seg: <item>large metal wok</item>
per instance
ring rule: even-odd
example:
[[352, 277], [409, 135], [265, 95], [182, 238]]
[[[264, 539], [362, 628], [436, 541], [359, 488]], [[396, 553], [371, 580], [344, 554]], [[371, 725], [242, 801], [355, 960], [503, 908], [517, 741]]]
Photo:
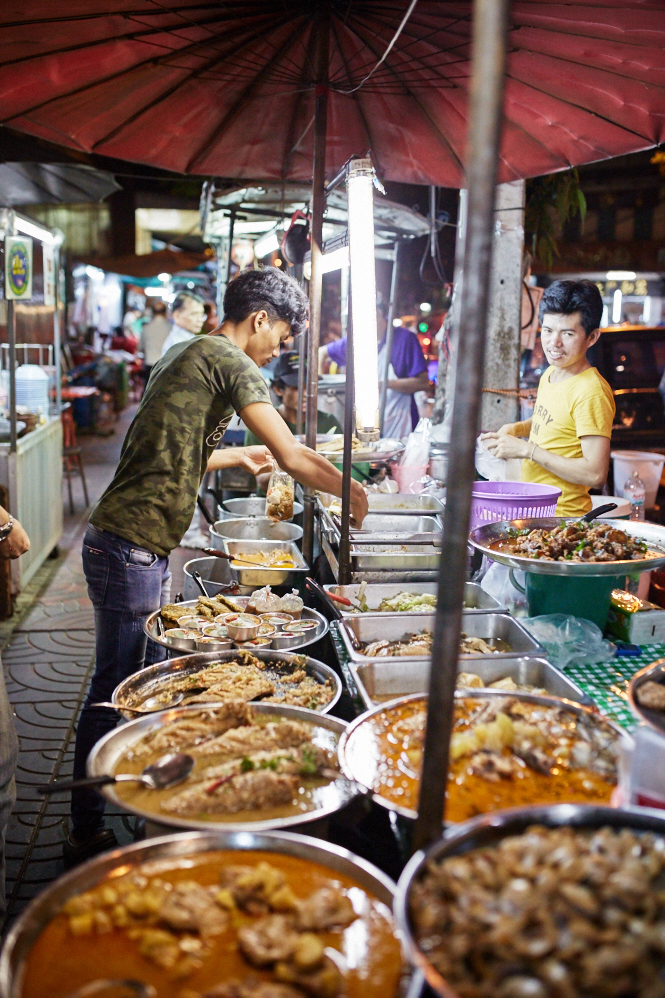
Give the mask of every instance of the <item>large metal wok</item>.
[[650, 550], [657, 553], [658, 557], [607, 562], [592, 562], [546, 561], [495, 550], [492, 546], [496, 542], [509, 540], [509, 530], [552, 530], [561, 525], [579, 522], [580, 518], [560, 517], [521, 519], [493, 523], [472, 530], [468, 538], [471, 544], [492, 560], [516, 569], [535, 574], [570, 577], [607, 576], [619, 576], [647, 571], [665, 565], [665, 527], [645, 522], [603, 519], [603, 522], [647, 543]]

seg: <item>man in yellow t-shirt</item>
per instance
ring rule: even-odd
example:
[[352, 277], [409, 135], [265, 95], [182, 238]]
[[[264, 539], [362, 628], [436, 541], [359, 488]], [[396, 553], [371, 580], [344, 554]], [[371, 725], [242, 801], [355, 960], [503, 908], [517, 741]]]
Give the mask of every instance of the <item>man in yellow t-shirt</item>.
[[505, 424], [497, 432], [481, 434], [481, 439], [492, 453], [501, 458], [523, 458], [521, 481], [552, 485], [563, 490], [557, 505], [557, 515], [580, 516], [592, 508], [588, 490], [604, 486], [609, 466], [610, 441], [615, 405], [611, 387], [588, 362], [586, 352], [599, 338], [603, 303], [596, 285], [588, 281], [556, 281], [545, 291], [540, 306], [542, 346], [549, 365], [540, 380], [533, 417], [523, 422]]

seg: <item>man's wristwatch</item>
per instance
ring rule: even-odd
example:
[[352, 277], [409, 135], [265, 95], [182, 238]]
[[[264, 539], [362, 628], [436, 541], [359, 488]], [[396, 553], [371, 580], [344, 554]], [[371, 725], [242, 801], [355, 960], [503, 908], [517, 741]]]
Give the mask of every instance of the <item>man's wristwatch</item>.
[[0, 527], [0, 542], [6, 540], [10, 534], [14, 526], [14, 518], [10, 515], [9, 519], [6, 524]]

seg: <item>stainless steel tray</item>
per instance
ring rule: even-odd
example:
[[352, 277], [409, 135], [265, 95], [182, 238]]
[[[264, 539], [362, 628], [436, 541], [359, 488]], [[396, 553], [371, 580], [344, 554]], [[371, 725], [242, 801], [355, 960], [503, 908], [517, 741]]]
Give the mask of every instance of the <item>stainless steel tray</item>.
[[295, 562], [295, 568], [265, 568], [241, 567], [229, 562], [230, 571], [232, 576], [240, 585], [257, 588], [267, 585], [276, 586], [283, 586], [297, 581], [299, 577], [308, 572], [309, 568], [295, 542], [291, 541], [256, 541], [223, 539], [223, 549], [226, 553], [240, 557], [244, 553], [278, 550], [290, 554]]
[[[142, 702], [161, 693], [166, 685], [175, 679], [180, 679], [197, 674], [201, 670], [215, 663], [235, 661], [238, 651], [196, 653], [164, 661], [148, 666], [124, 680], [115, 689], [112, 696], [112, 702], [120, 708], [124, 706], [140, 706]], [[276, 662], [287, 663], [294, 671], [301, 668], [323, 686], [327, 679], [333, 688], [333, 697], [319, 712], [328, 714], [338, 701], [342, 692], [341, 680], [331, 668], [318, 660], [299, 654], [288, 651], [268, 650], [257, 650], [251, 653], [261, 661], [268, 663]], [[137, 715], [127, 711], [126, 717], [132, 718]]]
[[441, 521], [437, 515], [431, 514], [415, 514], [406, 521], [403, 516], [395, 514], [369, 513], [364, 520], [361, 530], [352, 528], [352, 535], [357, 536], [367, 533], [388, 533], [397, 535], [409, 533], [407, 535], [418, 534], [440, 533], [442, 529]]
[[255, 540], [299, 541], [303, 534], [303, 528], [288, 521], [276, 522], [266, 517], [244, 517], [235, 519], [225, 519], [219, 520], [209, 528], [212, 546], [222, 551], [224, 539]]
[[396, 885], [387, 875], [367, 861], [340, 847], [306, 835], [275, 832], [259, 833], [234, 830], [225, 832], [208, 828], [205, 832], [173, 834], [140, 842], [104, 853], [60, 876], [33, 900], [14, 923], [8, 935], [0, 957], [0, 995], [4, 998], [18, 998], [27, 956], [41, 933], [70, 898], [90, 890], [116, 873], [130, 872], [139, 865], [151, 861], [171, 861], [174, 865], [187, 863], [197, 854], [214, 851], [238, 851], [238, 863], [243, 863], [242, 853], [248, 851], [287, 855], [306, 860], [350, 878], [390, 908]]
[[[365, 463], [382, 462], [390, 460], [403, 452], [406, 445], [400, 440], [395, 438], [382, 438], [371, 446], [352, 451], [353, 463]], [[335, 447], [331, 451], [330, 447], [343, 441], [343, 434], [333, 434], [324, 436], [324, 440], [317, 444], [317, 452], [334, 463], [341, 463], [343, 458], [343, 451]]]
[[[366, 656], [354, 648], [350, 638], [350, 632], [362, 643], [379, 640], [400, 640], [404, 635], [426, 631], [432, 633], [434, 629], [435, 613], [396, 614], [378, 613], [374, 614], [360, 614], [346, 618], [340, 625], [340, 632], [350, 659], [364, 663], [392, 660], [388, 658], [378, 658]], [[519, 656], [545, 658], [546, 654], [544, 649], [517, 620], [505, 613], [471, 613], [463, 612], [462, 630], [470, 637], [504, 640], [509, 646], [510, 651], [494, 653], [497, 659]], [[463, 661], [474, 661], [487, 657], [480, 653], [460, 655]], [[406, 662], [422, 659], [422, 655], [394, 657], [393, 661]]]
[[[370, 611], [378, 611], [378, 607], [383, 599], [387, 599], [404, 592], [437, 595], [437, 582], [425, 583], [412, 583], [368, 584], [365, 588], [365, 598]], [[499, 603], [476, 583], [466, 582], [464, 610], [470, 613], [486, 612], [491, 611], [502, 612]], [[360, 584], [346, 586], [338, 585], [324, 585], [325, 590], [347, 598], [357, 598]], [[339, 603], [338, 608], [344, 617], [357, 617], [360, 611], [349, 609]], [[433, 613], [432, 608], [420, 611], [389, 611], [400, 616], [405, 612], [416, 613]]]
[[647, 571], [665, 565], [665, 527], [645, 522], [607, 519], [602, 521], [628, 533], [631, 537], [643, 540], [651, 550], [658, 552], [658, 557], [623, 561], [583, 563], [548, 561], [520, 556], [494, 550], [491, 545], [498, 541], [507, 539], [509, 530], [536, 529], [551, 530], [563, 524], [578, 522], [574, 518], [560, 517], [551, 517], [497, 522], [472, 530], [469, 536], [470, 543], [492, 560], [523, 571], [539, 574], [569, 577], [606, 576], [620, 576]]
[[379, 493], [369, 493], [368, 497], [369, 513], [388, 513], [398, 515], [407, 515], [411, 516], [426, 513], [443, 514], [444, 504], [436, 496], [426, 495], [414, 495]]
[[[476, 658], [471, 662], [464, 660], [460, 663], [459, 670], [477, 674], [487, 684], [509, 677], [516, 683], [544, 689], [546, 694], [593, 706], [593, 702], [582, 689], [545, 659], [537, 658], [492, 656]], [[428, 689], [430, 666], [430, 659], [408, 660], [397, 658], [385, 658], [362, 663], [352, 660], [349, 664], [359, 693], [368, 710], [382, 702], [415, 693], [426, 693]]]
[[455, 826], [450, 826], [441, 839], [413, 855], [402, 872], [398, 885], [393, 910], [405, 940], [409, 959], [423, 974], [434, 991], [443, 998], [456, 998], [457, 994], [441, 976], [418, 945], [414, 936], [409, 908], [412, 889], [432, 863], [447, 857], [465, 853], [474, 848], [491, 848], [508, 836], [519, 835], [533, 824], [553, 828], [562, 826], [593, 830], [607, 827], [615, 829], [630, 829], [636, 832], [654, 832], [662, 838], [665, 834], [665, 817], [662, 811], [643, 808], [632, 809], [572, 804], [561, 804], [542, 807], [518, 808], [486, 814]]
[[351, 539], [351, 558], [354, 569], [358, 571], [369, 571], [380, 570], [399, 571], [438, 570], [440, 559], [440, 548], [434, 546], [430, 543], [419, 544], [406, 546], [400, 544], [400, 537], [396, 535], [394, 541], [371, 544], [355, 545], [353, 535]]
[[[247, 822], [239, 822], [210, 819], [206, 821], [193, 818], [182, 818], [166, 813], [146, 811], [120, 798], [113, 783], [100, 788], [100, 792], [109, 800], [124, 810], [128, 810], [151, 822], [174, 828], [200, 830], [219, 828], [226, 830], [264, 831], [299, 826], [318, 820], [339, 810], [362, 791], [357, 785], [342, 776], [326, 787], [325, 804], [315, 810], [286, 817]], [[114, 729], [95, 744], [87, 760], [87, 775], [93, 776], [113, 773], [125, 752], [148, 734], [189, 713], [204, 710], [214, 711], [217, 705], [191, 705], [186, 707], [175, 708], [133, 720]], [[297, 721], [306, 721], [333, 733], [336, 741], [346, 731], [346, 723], [327, 714], [318, 713], [303, 708], [261, 703], [252, 703], [254, 713], [273, 715]]]
[[[355, 719], [347, 728], [339, 741], [338, 756], [342, 772], [350, 779], [355, 780], [364, 788], [370, 787], [374, 781], [373, 774], [380, 765], [380, 757], [368, 751], [365, 739], [359, 735], [358, 745], [352, 744], [356, 730], [371, 717], [396, 706], [421, 700], [424, 710], [427, 705], [428, 695], [413, 694], [406, 697], [394, 700], [388, 704], [381, 704]], [[564, 709], [577, 716], [586, 716], [597, 725], [610, 731], [627, 747], [633, 744], [633, 740], [620, 725], [599, 714], [582, 704], [550, 696], [525, 693], [508, 693], [498, 690], [476, 689], [458, 692], [457, 696], [477, 699], [514, 698], [525, 702]], [[417, 819], [417, 811], [395, 803], [368, 789], [373, 799], [378, 805], [412, 820]], [[489, 812], [483, 816], [490, 823], [496, 816], [496, 812]]]
[[662, 684], [665, 691], [665, 659], [661, 658], [639, 671], [633, 676], [628, 688], [628, 700], [633, 713], [641, 720], [661, 734], [665, 734], [665, 710], [657, 710], [643, 707], [637, 700], [636, 694], [639, 687], [649, 680]]
[[[223, 501], [223, 509], [228, 513], [236, 517], [265, 517], [265, 512], [266, 502], [265, 497], [250, 496], [246, 498], [236, 498]], [[294, 505], [293, 517], [297, 516], [303, 512], [303, 508], [302, 504], [296, 501]]]
[[[302, 619], [312, 619], [317, 621], [317, 628], [313, 635], [300, 637], [296, 637], [293, 644], [289, 644], [288, 651], [293, 651], [301, 649], [314, 643], [327, 634], [329, 626], [328, 620], [317, 611], [304, 606], [302, 613]], [[160, 611], [156, 611], [149, 615], [144, 624], [144, 632], [153, 640], [172, 653], [171, 657], [176, 657], [185, 654], [194, 654], [196, 650], [172, 643], [161, 637], [157, 630], [157, 621]], [[249, 596], [231, 596], [230, 598], [244, 608], [249, 603]], [[191, 606], [193, 611], [199, 600], [186, 600], [180, 605], [185, 606]]]

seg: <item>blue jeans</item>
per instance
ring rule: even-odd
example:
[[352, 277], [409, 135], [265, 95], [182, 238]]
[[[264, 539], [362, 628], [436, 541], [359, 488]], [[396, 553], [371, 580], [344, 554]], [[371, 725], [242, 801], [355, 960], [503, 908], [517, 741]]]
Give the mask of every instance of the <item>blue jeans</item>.
[[[171, 577], [167, 558], [137, 547], [120, 537], [89, 525], [83, 541], [82, 557], [89, 595], [95, 611], [96, 651], [95, 671], [77, 726], [73, 773], [75, 779], [84, 777], [87, 757], [97, 741], [117, 725], [117, 715], [111, 709], [91, 707], [94, 702], [111, 700], [114, 689], [120, 682], [143, 667], [145, 661], [147, 638], [142, 628], [148, 615], [169, 601]], [[104, 800], [95, 790], [80, 789], [72, 792], [72, 832], [76, 838], [84, 838], [97, 832], [103, 825]], [[151, 642], [158, 651], [153, 660], [165, 657], [163, 649]]]

